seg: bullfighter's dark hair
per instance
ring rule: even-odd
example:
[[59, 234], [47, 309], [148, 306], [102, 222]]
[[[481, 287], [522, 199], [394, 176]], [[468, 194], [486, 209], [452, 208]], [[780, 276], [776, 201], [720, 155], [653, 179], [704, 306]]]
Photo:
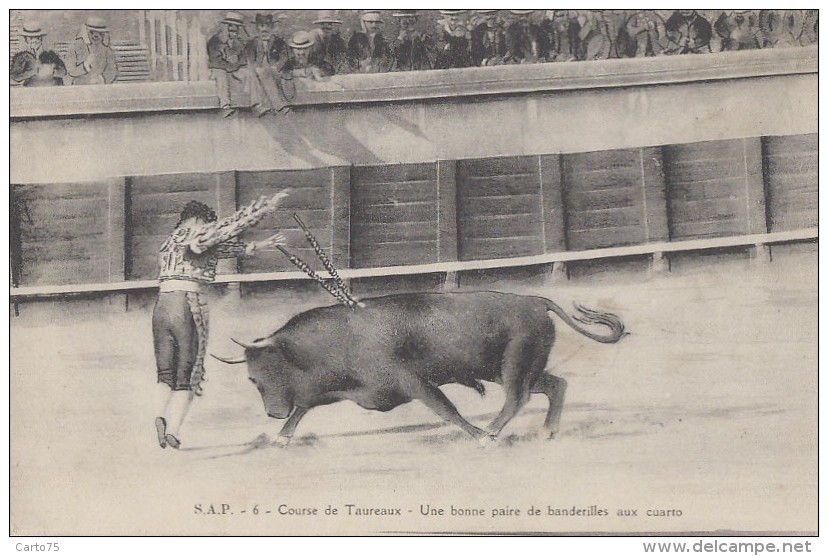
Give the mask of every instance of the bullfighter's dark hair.
[[180, 226], [182, 222], [194, 217], [199, 218], [207, 222], [213, 222], [217, 220], [217, 216], [214, 210], [204, 203], [194, 200], [190, 200], [181, 212], [179, 221], [176, 227]]

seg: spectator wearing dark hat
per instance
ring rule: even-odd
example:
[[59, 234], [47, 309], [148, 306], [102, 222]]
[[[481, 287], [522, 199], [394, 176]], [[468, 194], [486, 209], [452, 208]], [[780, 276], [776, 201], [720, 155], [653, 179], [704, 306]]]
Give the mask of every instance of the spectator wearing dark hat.
[[319, 61], [312, 58], [311, 53], [315, 43], [314, 37], [310, 32], [304, 31], [297, 31], [289, 41], [289, 45], [292, 50], [292, 57], [285, 67], [285, 73], [292, 78], [303, 78], [315, 80], [320, 80], [333, 74], [332, 67], [319, 65]]
[[720, 41], [722, 51], [730, 51], [752, 49], [757, 49], [761, 47], [761, 33], [757, 13], [752, 10], [734, 10], [727, 12], [723, 12], [716, 21], [713, 26]]
[[395, 60], [394, 67], [396, 71], [428, 70], [433, 68], [436, 56], [434, 40], [427, 34], [417, 29], [416, 25], [419, 18], [417, 10], [400, 10], [391, 14], [398, 22], [400, 31], [392, 45]]
[[56, 52], [44, 50], [44, 38], [46, 34], [42, 29], [40, 24], [35, 22], [28, 22], [23, 25], [21, 34], [25, 49], [15, 54], [10, 63], [10, 79], [12, 85], [35, 86], [51, 86], [64, 84], [64, 78], [67, 74], [65, 65]]
[[471, 51], [472, 26], [467, 17], [468, 10], [439, 10], [444, 19], [438, 20], [438, 24], [442, 32], [442, 39], [443, 45], [436, 62], [436, 69], [460, 68], [472, 66]]
[[506, 41], [507, 51], [504, 60], [508, 63], [533, 63], [546, 61], [548, 53], [548, 47], [545, 36], [540, 27], [531, 20], [534, 10], [509, 10], [514, 19], [506, 28]]
[[246, 42], [245, 49], [247, 69], [255, 75], [267, 99], [266, 107], [281, 112], [289, 106], [289, 100], [285, 93], [285, 88], [282, 83], [283, 79], [282, 71], [290, 58], [290, 50], [287, 44], [275, 31], [275, 23], [273, 14], [256, 14], [254, 24], [258, 35]]
[[476, 17], [474, 21], [474, 27], [471, 34], [471, 58], [474, 66], [489, 66], [501, 64], [507, 52], [506, 45], [506, 39], [503, 22], [498, 14], [499, 10], [494, 9], [476, 10]]
[[571, 61], [576, 59], [578, 51], [580, 26], [577, 17], [577, 12], [572, 12], [568, 10], [548, 10], [541, 27], [546, 33], [549, 52], [548, 61]]
[[258, 116], [262, 116], [269, 112], [272, 108], [259, 80], [254, 73], [246, 67], [247, 61], [245, 51], [245, 43], [241, 35], [244, 31], [244, 19], [240, 13], [230, 11], [222, 20], [220, 30], [207, 40], [208, 60], [208, 66], [210, 70], [211, 79], [215, 81], [222, 114], [226, 117], [235, 113], [232, 96], [232, 89], [239, 87], [249, 94], [251, 104]]
[[110, 34], [104, 18], [93, 16], [88, 18], [73, 42], [67, 56], [67, 71], [72, 78], [72, 84], [77, 85], [102, 84], [110, 84], [114, 82], [118, 73], [114, 52], [110, 45]]
[[312, 63], [322, 67], [329, 67], [336, 74], [348, 73], [349, 69], [347, 50], [347, 45], [341, 34], [342, 21], [336, 10], [320, 10], [314, 24], [319, 26], [310, 32], [315, 44], [311, 48], [310, 55]]
[[712, 27], [710, 23], [695, 10], [677, 10], [669, 17], [665, 24], [668, 42], [667, 53], [672, 54], [698, 54], [711, 52]]
[[393, 53], [390, 45], [384, 37], [382, 31], [384, 23], [380, 10], [367, 10], [362, 13], [360, 20], [361, 30], [354, 32], [348, 43], [348, 54], [351, 71], [361, 73], [389, 72], [393, 66]]
[[667, 41], [665, 25], [663, 20], [655, 11], [643, 10], [632, 13], [618, 35], [618, 53], [625, 57], [641, 57], [661, 55], [667, 47]]

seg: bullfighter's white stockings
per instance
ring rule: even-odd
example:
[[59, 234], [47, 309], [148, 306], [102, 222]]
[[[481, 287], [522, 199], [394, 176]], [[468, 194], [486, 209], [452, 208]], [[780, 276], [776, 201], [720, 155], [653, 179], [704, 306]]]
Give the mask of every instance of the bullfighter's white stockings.
[[194, 395], [191, 390], [181, 390], [172, 392], [167, 409], [167, 434], [179, 437], [179, 430], [190, 408]]

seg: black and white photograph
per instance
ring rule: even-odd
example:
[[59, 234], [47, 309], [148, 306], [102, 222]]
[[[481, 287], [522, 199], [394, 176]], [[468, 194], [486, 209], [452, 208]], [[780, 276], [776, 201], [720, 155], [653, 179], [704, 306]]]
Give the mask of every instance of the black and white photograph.
[[[818, 9], [249, 9], [230, 6], [201, 9], [9, 9], [9, 535], [50, 544], [50, 537], [639, 536], [636, 553], [693, 552], [692, 543], [736, 543], [743, 535], [810, 550], [818, 532]], [[658, 537], [685, 537], [686, 547], [657, 547]]]

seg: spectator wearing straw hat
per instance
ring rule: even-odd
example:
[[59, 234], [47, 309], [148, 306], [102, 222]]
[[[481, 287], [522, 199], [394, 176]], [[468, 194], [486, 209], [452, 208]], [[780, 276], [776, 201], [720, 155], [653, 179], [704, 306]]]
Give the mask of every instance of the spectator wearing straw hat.
[[712, 26], [717, 35], [721, 45], [720, 50], [725, 51], [756, 49], [761, 47], [761, 32], [759, 24], [758, 14], [753, 10], [733, 10], [722, 13]]
[[320, 65], [319, 61], [312, 59], [311, 52], [315, 42], [313, 35], [307, 31], [297, 31], [289, 41], [289, 45], [292, 50], [292, 58], [286, 65], [284, 71], [291, 78], [303, 78], [315, 80], [320, 80], [333, 74], [333, 70], [330, 66], [324, 65]]
[[547, 60], [548, 48], [545, 35], [540, 27], [531, 20], [534, 10], [509, 10], [514, 20], [506, 27], [506, 44], [507, 50], [504, 60], [508, 63], [534, 63]]
[[419, 16], [416, 10], [399, 10], [391, 15], [397, 20], [399, 27], [399, 33], [392, 45], [394, 56], [394, 70], [399, 71], [428, 70], [433, 68], [436, 55], [436, 49], [433, 39], [427, 34], [415, 29]]
[[506, 39], [502, 20], [499, 16], [499, 10], [495, 9], [476, 10], [476, 16], [475, 23], [471, 38], [471, 56], [474, 66], [489, 66], [501, 64], [506, 53]]
[[384, 37], [383, 32], [384, 21], [380, 10], [365, 10], [360, 17], [361, 30], [354, 32], [348, 43], [348, 57], [351, 70], [360, 73], [367, 73], [386, 72], [391, 70], [393, 65], [393, 55], [391, 47]]
[[28, 22], [23, 25], [21, 34], [25, 48], [13, 56], [10, 65], [10, 79], [12, 85], [35, 86], [46, 86], [63, 85], [66, 74], [66, 66], [57, 53], [44, 49], [44, 38], [46, 34], [42, 29], [40, 24], [35, 22]]
[[436, 69], [460, 68], [472, 66], [471, 53], [471, 37], [472, 27], [467, 18], [467, 10], [440, 10], [443, 19], [437, 21], [442, 33], [443, 46], [438, 57], [436, 64]]
[[242, 37], [244, 31], [244, 18], [240, 13], [231, 11], [221, 20], [221, 28], [207, 41], [208, 63], [211, 79], [216, 82], [218, 96], [223, 116], [228, 117], [236, 112], [232, 93], [234, 89], [241, 88], [249, 95], [251, 105], [258, 116], [263, 116], [274, 108], [271, 104], [255, 72], [246, 67], [247, 59], [245, 52], [245, 42]]
[[340, 34], [342, 22], [336, 10], [319, 10], [317, 19], [312, 23], [319, 26], [311, 31], [314, 44], [309, 53], [312, 63], [321, 66], [327, 66], [331, 68], [334, 74], [348, 73], [349, 69], [347, 50], [347, 44]]
[[118, 74], [114, 51], [110, 45], [110, 34], [105, 20], [101, 17], [91, 16], [86, 21], [73, 42], [67, 56], [67, 70], [72, 79], [72, 85], [109, 84], [114, 82]]

